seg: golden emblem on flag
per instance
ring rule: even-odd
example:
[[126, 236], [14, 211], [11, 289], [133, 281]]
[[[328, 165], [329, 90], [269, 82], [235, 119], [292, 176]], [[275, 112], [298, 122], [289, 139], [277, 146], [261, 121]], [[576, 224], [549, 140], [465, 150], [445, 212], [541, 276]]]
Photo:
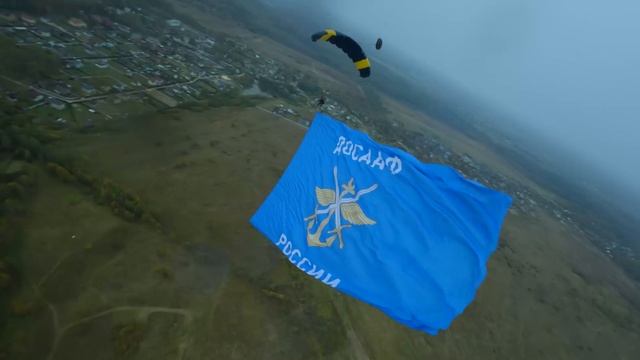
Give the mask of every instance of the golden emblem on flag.
[[[309, 246], [322, 247], [331, 247], [333, 243], [337, 238], [339, 242], [339, 248], [343, 249], [344, 245], [342, 230], [355, 225], [374, 225], [376, 222], [367, 216], [358, 203], [359, 199], [363, 196], [374, 191], [379, 185], [375, 184], [365, 189], [356, 192], [356, 187], [352, 177], [347, 184], [339, 185], [337, 167], [333, 167], [333, 173], [335, 189], [327, 189], [315, 187], [315, 192], [317, 200], [314, 213], [304, 219], [307, 227], [307, 242]], [[334, 225], [333, 229], [324, 231], [332, 220]]]

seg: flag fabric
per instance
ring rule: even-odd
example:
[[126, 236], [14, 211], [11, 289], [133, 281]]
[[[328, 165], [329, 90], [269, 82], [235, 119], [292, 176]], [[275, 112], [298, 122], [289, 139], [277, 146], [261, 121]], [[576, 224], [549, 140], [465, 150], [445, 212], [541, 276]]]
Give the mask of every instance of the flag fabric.
[[473, 299], [486, 274], [486, 262], [497, 245], [500, 229], [511, 201], [509, 196], [466, 179], [449, 166], [423, 163], [404, 151], [377, 143], [365, 134], [354, 130], [324, 114], [317, 114], [300, 146], [278, 183], [251, 219], [251, 223], [278, 247], [294, 266], [325, 284], [374, 306], [407, 326], [433, 334], [448, 327]]

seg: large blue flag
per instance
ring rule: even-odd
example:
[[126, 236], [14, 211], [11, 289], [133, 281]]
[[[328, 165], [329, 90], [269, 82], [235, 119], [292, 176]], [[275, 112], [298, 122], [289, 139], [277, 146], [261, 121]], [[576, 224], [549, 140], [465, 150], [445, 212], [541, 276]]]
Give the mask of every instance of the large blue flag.
[[318, 114], [285, 172], [271, 193], [251, 219], [251, 223], [272, 241], [297, 268], [324, 283], [380, 309], [399, 322], [431, 334], [447, 328], [455, 317], [471, 302], [486, 273], [486, 261], [497, 245], [500, 228], [512, 200], [506, 195], [464, 178], [451, 168], [440, 165], [422, 163], [413, 156], [395, 148], [378, 144], [365, 134], [354, 130], [324, 114]]

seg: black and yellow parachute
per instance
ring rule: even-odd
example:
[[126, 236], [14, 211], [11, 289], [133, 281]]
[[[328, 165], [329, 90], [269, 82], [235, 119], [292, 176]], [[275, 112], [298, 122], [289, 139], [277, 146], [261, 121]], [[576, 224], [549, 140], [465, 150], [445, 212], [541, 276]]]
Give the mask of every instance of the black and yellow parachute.
[[371, 65], [369, 60], [359, 44], [350, 37], [335, 30], [331, 29], [326, 29], [326, 30], [313, 34], [311, 39], [315, 42], [319, 40], [330, 42], [346, 53], [353, 62], [361, 77], [365, 78], [370, 75]]

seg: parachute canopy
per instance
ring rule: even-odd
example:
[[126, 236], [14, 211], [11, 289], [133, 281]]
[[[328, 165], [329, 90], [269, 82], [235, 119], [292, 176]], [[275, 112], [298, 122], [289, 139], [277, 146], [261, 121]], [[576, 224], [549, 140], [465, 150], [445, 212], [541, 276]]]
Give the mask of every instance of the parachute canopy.
[[326, 29], [326, 30], [313, 34], [311, 39], [315, 42], [319, 40], [326, 41], [336, 46], [346, 53], [353, 62], [361, 77], [365, 78], [369, 76], [371, 67], [370, 62], [359, 44], [350, 37], [335, 30], [331, 29]]
[[382, 46], [383, 42], [381, 38], [378, 38], [375, 45], [375, 47], [378, 51]]

